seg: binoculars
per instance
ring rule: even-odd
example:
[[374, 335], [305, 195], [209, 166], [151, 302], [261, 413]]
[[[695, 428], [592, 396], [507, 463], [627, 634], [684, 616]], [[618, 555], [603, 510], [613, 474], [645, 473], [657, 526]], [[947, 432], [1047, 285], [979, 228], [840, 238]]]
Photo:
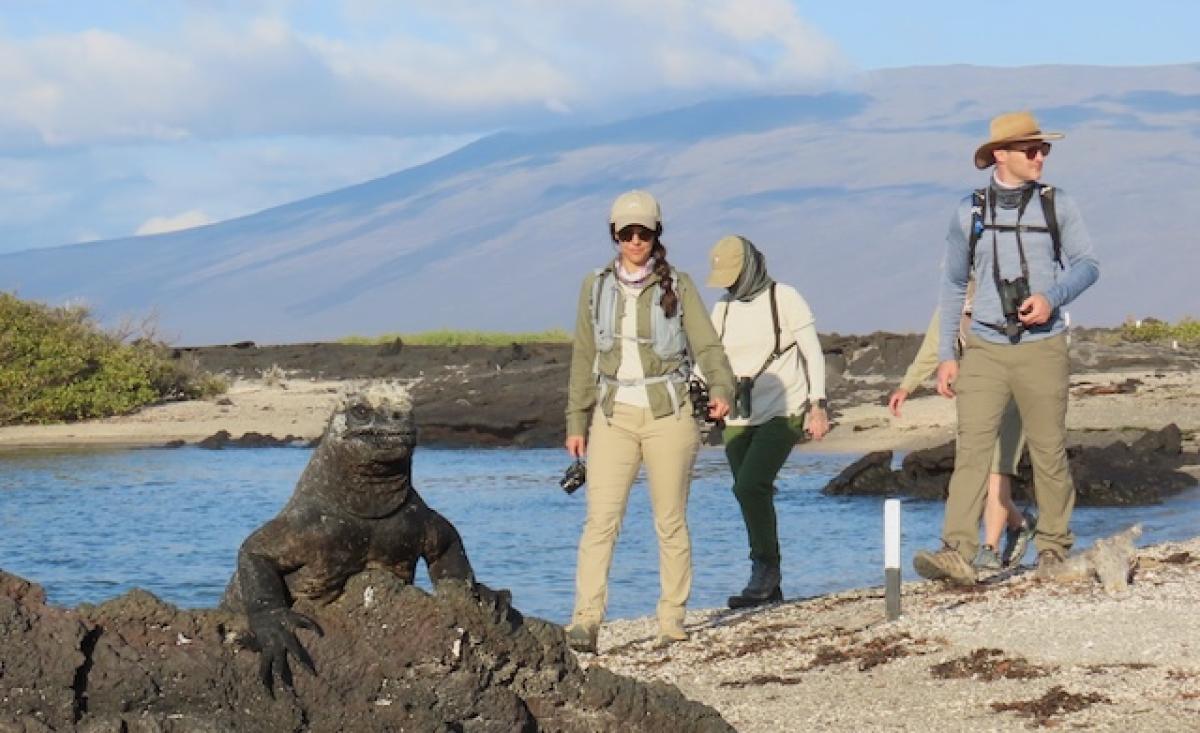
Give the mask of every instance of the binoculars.
[[[749, 418], [752, 412], [752, 392], [754, 381], [751, 377], [739, 377], [736, 386], [734, 403], [731, 407], [729, 416], [735, 418], [741, 417]], [[709, 392], [706, 384], [697, 378], [688, 381], [688, 394], [693, 406], [692, 415], [696, 418], [702, 418], [707, 422], [717, 422], [708, 416], [709, 402]]]
[[1002, 280], [999, 289], [1000, 303], [1005, 316], [1005, 334], [1013, 343], [1017, 342], [1024, 327], [1019, 320], [1019, 312], [1021, 304], [1031, 296], [1028, 280], [1024, 276], [1009, 280]]
[[734, 404], [731, 409], [731, 417], [738, 418], [749, 418], [752, 413], [752, 392], [754, 381], [751, 377], [738, 377], [736, 385]]

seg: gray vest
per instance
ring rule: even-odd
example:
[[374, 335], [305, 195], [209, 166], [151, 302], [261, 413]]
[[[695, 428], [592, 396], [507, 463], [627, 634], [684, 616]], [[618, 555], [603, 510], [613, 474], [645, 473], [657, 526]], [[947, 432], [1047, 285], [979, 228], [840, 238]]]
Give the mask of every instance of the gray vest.
[[[662, 295], [661, 283], [653, 284], [651, 314], [651, 335], [649, 339], [638, 338], [636, 333], [630, 336], [619, 335], [617, 313], [622, 293], [616, 276], [611, 267], [597, 269], [591, 300], [594, 339], [597, 352], [607, 353], [614, 348], [617, 338], [625, 338], [639, 344], [650, 343], [658, 357], [665, 359], [686, 357], [687, 342], [682, 321], [682, 302], [673, 316], [667, 317], [660, 304]], [[676, 278], [674, 268], [671, 277]]]

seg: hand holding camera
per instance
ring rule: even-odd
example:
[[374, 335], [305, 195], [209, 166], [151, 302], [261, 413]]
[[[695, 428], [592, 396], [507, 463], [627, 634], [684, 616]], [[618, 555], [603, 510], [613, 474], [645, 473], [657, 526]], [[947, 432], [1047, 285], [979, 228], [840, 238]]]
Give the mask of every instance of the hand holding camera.
[[560, 486], [568, 495], [573, 493], [586, 482], [586, 466], [582, 460], [577, 459], [569, 466], [560, 482]]

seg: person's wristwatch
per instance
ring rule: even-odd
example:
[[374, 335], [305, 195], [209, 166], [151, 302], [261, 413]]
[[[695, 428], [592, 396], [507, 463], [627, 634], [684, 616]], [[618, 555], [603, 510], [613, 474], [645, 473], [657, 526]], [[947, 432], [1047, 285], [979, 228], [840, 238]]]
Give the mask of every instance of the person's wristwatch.
[[823, 398], [820, 398], [813, 403], [813, 406], [823, 410], [827, 410], [827, 399]]

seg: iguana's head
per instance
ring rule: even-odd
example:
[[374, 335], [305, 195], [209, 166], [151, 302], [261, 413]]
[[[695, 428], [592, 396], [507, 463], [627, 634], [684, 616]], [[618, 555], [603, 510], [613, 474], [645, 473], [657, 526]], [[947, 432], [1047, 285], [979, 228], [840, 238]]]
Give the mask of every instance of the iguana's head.
[[406, 388], [398, 384], [377, 383], [345, 392], [330, 419], [320, 444], [312, 459], [311, 468], [320, 475], [319, 492], [349, 511], [360, 516], [382, 516], [395, 510], [406, 499], [411, 476], [411, 458], [418, 438], [411, 396]]
[[411, 396], [404, 386], [388, 383], [377, 383], [345, 393], [332, 415], [322, 441], [354, 448], [382, 458], [394, 453], [410, 453], [416, 443], [417, 433]]

